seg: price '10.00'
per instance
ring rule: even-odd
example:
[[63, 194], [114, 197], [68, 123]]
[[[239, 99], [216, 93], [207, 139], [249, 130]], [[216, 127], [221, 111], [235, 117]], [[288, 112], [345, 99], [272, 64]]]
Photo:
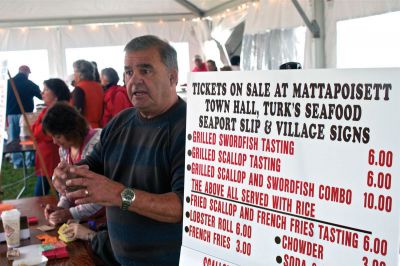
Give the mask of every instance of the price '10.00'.
[[365, 192], [364, 195], [364, 208], [372, 209], [380, 211], [384, 211], [390, 213], [392, 209], [392, 197], [390, 196], [380, 195], [377, 197], [372, 193]]

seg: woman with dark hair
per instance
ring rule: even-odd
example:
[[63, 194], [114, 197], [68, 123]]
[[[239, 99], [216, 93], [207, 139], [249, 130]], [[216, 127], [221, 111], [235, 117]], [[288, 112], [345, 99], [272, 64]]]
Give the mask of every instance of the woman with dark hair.
[[[53, 142], [59, 146], [59, 152], [61, 163], [66, 162], [70, 164], [74, 164], [85, 158], [93, 149], [94, 145], [99, 141], [100, 137], [101, 129], [92, 129], [85, 118], [73, 107], [65, 103], [56, 103], [49, 109], [44, 118], [42, 128], [44, 132], [52, 138]], [[45, 211], [45, 215], [49, 222], [54, 225], [66, 222], [70, 219], [81, 220], [90, 216], [101, 213], [102, 206], [95, 204], [84, 204], [76, 206], [65, 196], [65, 191], [58, 191], [61, 195], [60, 199], [57, 206], [47, 205]]]
[[[56, 168], [59, 162], [58, 146], [53, 143], [52, 138], [44, 134], [42, 130], [42, 120], [48, 109], [50, 107], [59, 101], [70, 101], [70, 91], [64, 81], [60, 79], [55, 78], [53, 79], [44, 80], [44, 85], [42, 93], [42, 98], [46, 106], [39, 115], [37, 119], [32, 126], [32, 132], [37, 141], [38, 149], [45, 160], [47, 174], [51, 177], [55, 168]], [[35, 160], [35, 172], [37, 176], [37, 180], [35, 185], [34, 192], [35, 196], [39, 196], [48, 194], [50, 186], [49, 185], [46, 178], [46, 171], [42, 168], [41, 163], [38, 157], [38, 153], [36, 151]]]
[[101, 122], [103, 109], [103, 90], [100, 84], [95, 81], [95, 66], [91, 62], [84, 60], [78, 60], [73, 63], [74, 73], [74, 80], [75, 88], [72, 93], [72, 103], [83, 116], [87, 119], [90, 124], [92, 128], [98, 128], [101, 126]]
[[102, 85], [104, 89], [104, 107], [102, 121], [103, 128], [114, 116], [120, 112], [125, 109], [133, 106], [128, 97], [127, 93], [126, 88], [118, 85], [119, 77], [116, 71], [112, 68], [106, 68], [101, 71], [100, 79]]
[[218, 71], [218, 69], [216, 65], [215, 61], [210, 59], [211, 60], [207, 60], [207, 70], [210, 71]]

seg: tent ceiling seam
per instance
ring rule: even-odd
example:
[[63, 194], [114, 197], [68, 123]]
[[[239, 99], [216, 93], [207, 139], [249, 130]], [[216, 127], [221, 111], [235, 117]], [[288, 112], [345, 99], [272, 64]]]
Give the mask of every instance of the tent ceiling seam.
[[254, 2], [254, 0], [232, 0], [234, 1], [229, 1], [219, 5], [205, 12], [204, 16], [211, 16], [221, 12], [223, 12], [230, 8], [239, 6], [241, 4], [249, 2]]
[[175, 0], [175, 2], [176, 2], [182, 6], [186, 8], [190, 11], [195, 15], [199, 17], [203, 17], [205, 13], [203, 10], [202, 10], [197, 6], [191, 2], [190, 2], [186, 0]]
[[16, 20], [0, 20], [0, 27], [4, 28], [23, 27], [59, 26], [73, 25], [96, 24], [121, 23], [144, 22], [157, 22], [161, 20], [166, 21], [179, 21], [184, 18], [188, 20], [196, 17], [191, 13], [172, 13], [170, 14], [162, 14], [164, 15], [156, 14], [137, 15], [125, 16], [110, 16], [88, 17], [80, 17], [54, 18], [38, 19]]

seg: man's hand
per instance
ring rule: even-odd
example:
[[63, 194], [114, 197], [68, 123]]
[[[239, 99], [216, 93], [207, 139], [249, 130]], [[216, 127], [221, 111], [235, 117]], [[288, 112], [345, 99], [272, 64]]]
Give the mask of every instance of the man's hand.
[[76, 191], [72, 192], [66, 194], [68, 198], [75, 199], [75, 204], [80, 204], [95, 203], [100, 204], [106, 206], [121, 206], [121, 201], [120, 194], [125, 187], [121, 184], [111, 180], [105, 176], [95, 173], [91, 171], [87, 168], [82, 167], [70, 166], [69, 172], [73, 175], [78, 176], [78, 178], [68, 179], [65, 186], [82, 186], [86, 189], [80, 189]]
[[[76, 175], [70, 172], [71, 165], [69, 164], [65, 161], [61, 161], [55, 169], [53, 175], [53, 181], [52, 181], [55, 188], [61, 195], [65, 195], [67, 193], [66, 188], [66, 181], [69, 179], [78, 177]], [[90, 168], [86, 165], [83, 165], [79, 166], [74, 166], [76, 167], [85, 169], [89, 169]]]
[[61, 161], [58, 165], [54, 170], [53, 175], [53, 179], [52, 181], [55, 188], [60, 194], [65, 195], [66, 191], [66, 187], [65, 183], [68, 177], [69, 170], [69, 166], [71, 166], [65, 161]]
[[[122, 203], [120, 194], [126, 186], [122, 184], [114, 181], [104, 176], [83, 168], [74, 166], [70, 166], [70, 173], [79, 176], [78, 178], [68, 179], [66, 183], [67, 186], [78, 186], [85, 187], [76, 191], [67, 193], [66, 196], [71, 200], [75, 200], [75, 204], [79, 204], [96, 203], [105, 206], [114, 206], [121, 207]], [[177, 223], [182, 220], [182, 209], [183, 209], [181, 201], [177, 194], [173, 192], [158, 194], [151, 193], [135, 188], [135, 193], [136, 197], [134, 203], [129, 207], [129, 211], [135, 212], [140, 215], [162, 222]]]

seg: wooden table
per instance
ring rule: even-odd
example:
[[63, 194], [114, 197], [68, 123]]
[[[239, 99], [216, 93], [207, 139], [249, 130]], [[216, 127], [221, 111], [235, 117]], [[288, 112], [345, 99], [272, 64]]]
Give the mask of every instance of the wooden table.
[[[35, 197], [3, 201], [3, 203], [13, 204], [20, 212], [24, 216], [36, 216], [39, 221], [38, 225], [30, 226], [30, 239], [25, 240], [21, 240], [21, 246], [24, 246], [34, 244], [40, 244], [40, 241], [35, 236], [44, 232], [35, 228], [39, 225], [47, 224], [44, 215], [44, 206], [47, 204], [56, 204], [56, 198], [53, 196], [43, 196], [41, 197]], [[79, 240], [68, 243], [67, 247], [69, 254], [69, 258], [63, 259], [53, 259], [48, 261], [47, 265], [74, 265], [78, 266], [95, 265], [103, 265], [100, 259], [92, 253], [91, 249], [88, 242]], [[8, 261], [6, 257], [7, 247], [5, 242], [0, 244], [0, 265], [12, 265], [12, 261]], [[58, 228], [54, 229], [56, 230], [45, 232], [56, 237]]]

